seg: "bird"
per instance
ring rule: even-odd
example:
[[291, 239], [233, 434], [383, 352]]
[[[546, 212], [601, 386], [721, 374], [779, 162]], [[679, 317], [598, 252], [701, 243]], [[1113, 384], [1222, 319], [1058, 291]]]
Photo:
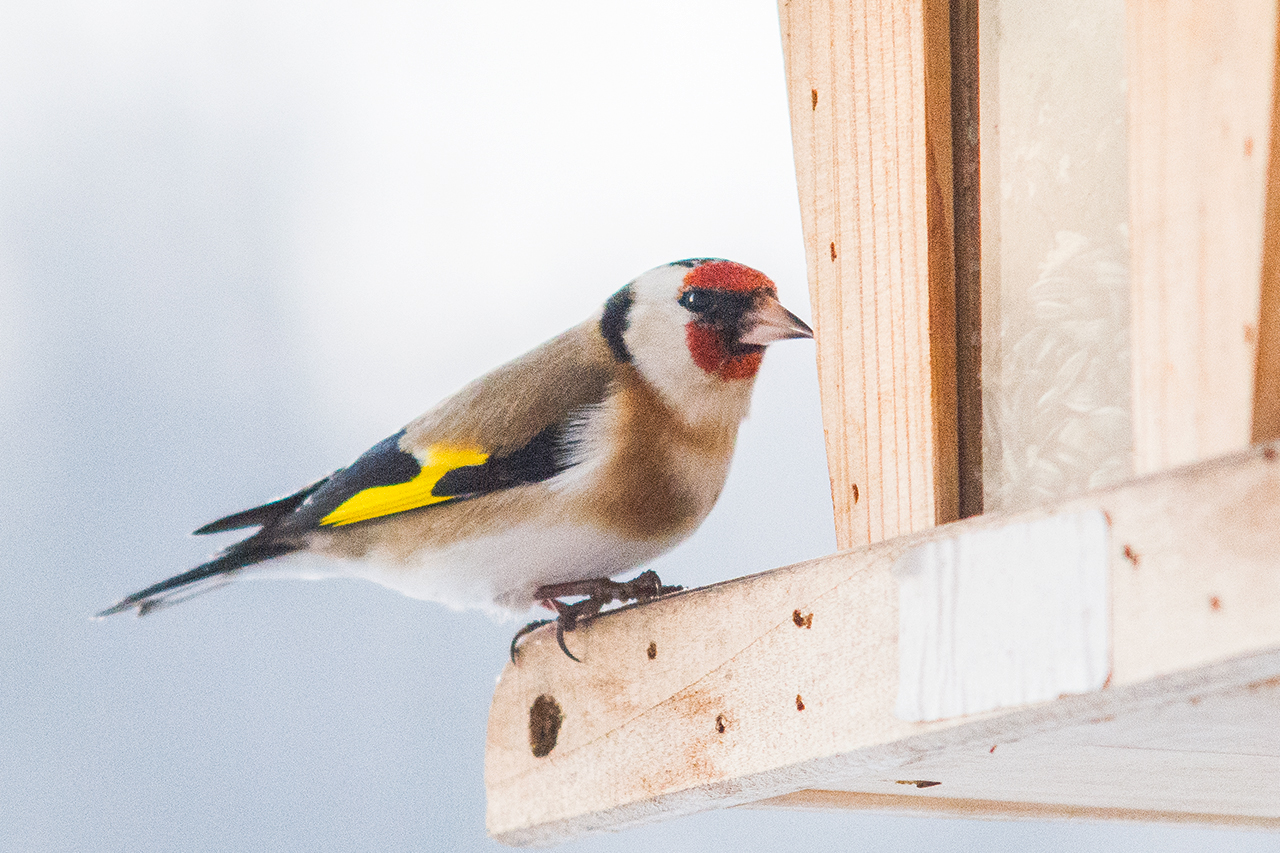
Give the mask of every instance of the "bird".
[[[752, 267], [719, 258], [691, 258], [652, 268], [613, 293], [588, 319], [470, 383], [345, 466], [282, 498], [212, 521], [195, 531], [196, 536], [258, 528], [198, 566], [122, 598], [98, 617], [132, 611], [144, 615], [248, 577], [366, 578], [415, 598], [502, 615], [524, 613], [539, 602], [557, 613], [559, 646], [568, 654], [563, 633], [615, 601], [643, 601], [674, 591], [649, 570], [626, 583], [612, 580], [649, 562], [687, 538], [706, 518], [722, 490], [765, 348], [778, 340], [813, 337], [810, 326], [780, 304], [774, 282]], [[529, 623], [512, 641], [512, 659], [521, 636], [551, 619]], [[330, 559], [299, 561], [301, 554]], [[586, 596], [570, 605], [560, 599]]]

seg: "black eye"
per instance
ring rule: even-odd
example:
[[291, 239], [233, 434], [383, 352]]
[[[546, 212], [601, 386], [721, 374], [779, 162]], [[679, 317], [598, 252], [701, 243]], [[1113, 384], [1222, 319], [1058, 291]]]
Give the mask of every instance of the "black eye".
[[706, 311], [710, 306], [710, 300], [705, 292], [695, 289], [689, 289], [679, 298], [679, 304], [688, 310], [696, 313]]

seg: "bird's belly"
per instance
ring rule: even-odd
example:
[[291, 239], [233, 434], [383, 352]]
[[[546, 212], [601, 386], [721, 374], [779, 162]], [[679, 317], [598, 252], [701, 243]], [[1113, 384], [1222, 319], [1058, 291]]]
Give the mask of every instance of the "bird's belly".
[[415, 598], [438, 602], [458, 609], [481, 608], [494, 615], [521, 614], [536, 602], [535, 590], [544, 585], [616, 575], [636, 567], [666, 551], [678, 541], [630, 542], [594, 527], [575, 525], [548, 526], [524, 525], [438, 549], [424, 549], [407, 555], [372, 550], [356, 574]]

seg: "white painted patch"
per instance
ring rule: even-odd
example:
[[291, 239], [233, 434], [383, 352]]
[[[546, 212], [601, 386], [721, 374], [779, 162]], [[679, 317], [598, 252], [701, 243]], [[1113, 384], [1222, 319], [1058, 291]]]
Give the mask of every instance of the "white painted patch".
[[903, 555], [893, 569], [899, 584], [899, 689], [895, 715], [907, 721], [935, 720], [1055, 699], [1061, 695], [1101, 689], [1109, 671], [1108, 525], [1101, 511], [1093, 510], [965, 533], [919, 546]]

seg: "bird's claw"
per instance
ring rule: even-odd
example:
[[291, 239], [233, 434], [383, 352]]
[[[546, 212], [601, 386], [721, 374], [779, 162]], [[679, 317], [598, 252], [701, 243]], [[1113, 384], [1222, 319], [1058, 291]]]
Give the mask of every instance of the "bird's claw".
[[514, 665], [516, 662], [518, 643], [520, 639], [538, 628], [550, 623], [555, 620], [547, 619], [533, 621], [524, 626], [513, 636], [510, 646], [510, 659]]
[[557, 626], [557, 641], [560, 648], [566, 656], [576, 662], [581, 662], [567, 647], [564, 636], [566, 629], [564, 622], [560, 620], [556, 620]]
[[[544, 606], [557, 612], [557, 618], [531, 622], [518, 631], [511, 643], [511, 660], [515, 663], [519, 639], [553, 620], [556, 624], [557, 642], [564, 654], [576, 662], [581, 662], [567, 647], [564, 634], [575, 629], [580, 620], [589, 620], [599, 614], [604, 607], [616, 601], [624, 603], [632, 602], [643, 603], [668, 594], [680, 591], [684, 588], [678, 585], [663, 585], [656, 572], [647, 570], [629, 581], [618, 582], [605, 578], [554, 584], [540, 587], [535, 594]], [[586, 596], [583, 600], [565, 604], [560, 597]]]

